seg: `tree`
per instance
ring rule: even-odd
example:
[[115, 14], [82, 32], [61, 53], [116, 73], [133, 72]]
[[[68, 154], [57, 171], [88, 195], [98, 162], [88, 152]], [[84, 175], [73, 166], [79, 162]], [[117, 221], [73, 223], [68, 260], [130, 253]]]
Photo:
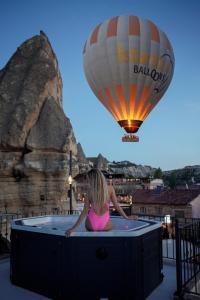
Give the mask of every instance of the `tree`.
[[163, 177], [163, 173], [160, 167], [156, 169], [154, 173], [154, 179], [161, 179]]
[[172, 189], [175, 189], [177, 183], [176, 180], [177, 182], [176, 173], [174, 172], [172, 172], [169, 177], [168, 180], [169, 187]]

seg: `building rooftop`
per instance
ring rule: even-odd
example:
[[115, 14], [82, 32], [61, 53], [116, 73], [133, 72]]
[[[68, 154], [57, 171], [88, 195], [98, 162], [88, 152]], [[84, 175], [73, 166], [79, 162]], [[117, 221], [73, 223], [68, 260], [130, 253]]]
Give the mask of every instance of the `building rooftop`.
[[187, 190], [189, 189], [181, 190], [158, 190], [154, 189], [156, 190], [136, 190], [133, 194], [133, 202], [136, 203], [152, 204], [173, 205], [187, 205], [199, 195], [200, 195], [200, 189], [196, 190]]

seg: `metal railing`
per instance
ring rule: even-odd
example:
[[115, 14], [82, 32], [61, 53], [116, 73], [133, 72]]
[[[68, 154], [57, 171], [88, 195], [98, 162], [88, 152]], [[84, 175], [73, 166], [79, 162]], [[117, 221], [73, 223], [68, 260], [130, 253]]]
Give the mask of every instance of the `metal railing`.
[[194, 218], [179, 218], [172, 217], [169, 223], [166, 216], [147, 215], [144, 214], [139, 216], [144, 219], [152, 219], [160, 221], [162, 224], [162, 242], [163, 258], [171, 259], [176, 261], [176, 273], [177, 289], [174, 295], [179, 299], [183, 299], [183, 295], [188, 294], [198, 296], [200, 296], [200, 219]]
[[175, 223], [176, 239], [176, 261], [177, 283], [177, 290], [175, 294], [180, 300], [184, 293], [190, 294], [200, 295], [200, 219], [195, 219], [190, 223], [185, 223], [187, 224], [182, 223], [177, 219]]
[[32, 211], [27, 214], [21, 213], [1, 213], [0, 211], [0, 255], [10, 253], [10, 240], [11, 224], [12, 220], [17, 219], [29, 217], [39, 216], [54, 215], [58, 215], [80, 214], [80, 210], [71, 210], [73, 211], [67, 210], [61, 210], [53, 209], [50, 211], [46, 211], [38, 212]]

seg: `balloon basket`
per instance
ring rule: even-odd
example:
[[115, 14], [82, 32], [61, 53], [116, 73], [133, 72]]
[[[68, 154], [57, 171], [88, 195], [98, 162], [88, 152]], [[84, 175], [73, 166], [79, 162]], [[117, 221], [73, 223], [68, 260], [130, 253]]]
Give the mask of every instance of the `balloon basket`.
[[139, 137], [135, 135], [131, 134], [125, 134], [122, 138], [122, 142], [139, 142]]

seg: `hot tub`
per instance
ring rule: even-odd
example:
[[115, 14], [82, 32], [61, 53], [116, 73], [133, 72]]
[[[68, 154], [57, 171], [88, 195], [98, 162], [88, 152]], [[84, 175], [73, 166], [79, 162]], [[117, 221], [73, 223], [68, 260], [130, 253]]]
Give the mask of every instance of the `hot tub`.
[[87, 232], [83, 224], [77, 228], [70, 238], [65, 238], [64, 231], [76, 221], [77, 216], [46, 216], [41, 217], [13, 220], [11, 228], [11, 266], [10, 273], [12, 283], [31, 290], [46, 296], [52, 299], [87, 300], [98, 300], [102, 298], [112, 300], [143, 300], [150, 294], [161, 281], [163, 277], [161, 272], [162, 266], [161, 223], [156, 221], [144, 220], [131, 221], [118, 217], [112, 217], [113, 230], [108, 232]]

